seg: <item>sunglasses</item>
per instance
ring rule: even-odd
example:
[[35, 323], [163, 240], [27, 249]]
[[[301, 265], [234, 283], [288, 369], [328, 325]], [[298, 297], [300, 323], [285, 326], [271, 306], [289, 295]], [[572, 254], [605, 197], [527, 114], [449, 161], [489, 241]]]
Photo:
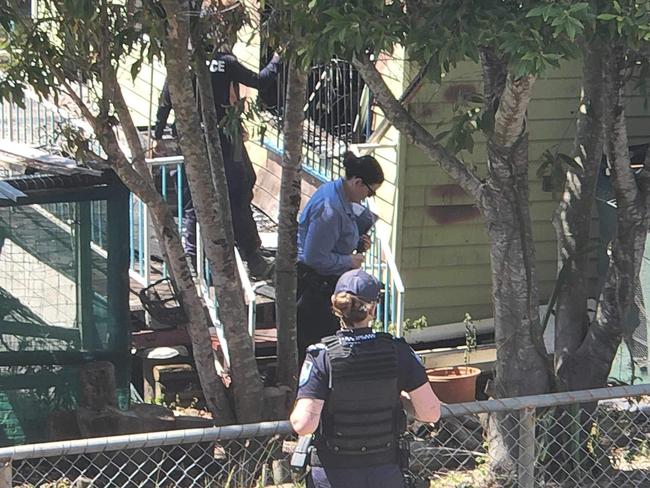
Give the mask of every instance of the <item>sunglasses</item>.
[[361, 178], [361, 181], [366, 187], [368, 191], [368, 198], [373, 197], [376, 193], [376, 191], [369, 185], [364, 181]]

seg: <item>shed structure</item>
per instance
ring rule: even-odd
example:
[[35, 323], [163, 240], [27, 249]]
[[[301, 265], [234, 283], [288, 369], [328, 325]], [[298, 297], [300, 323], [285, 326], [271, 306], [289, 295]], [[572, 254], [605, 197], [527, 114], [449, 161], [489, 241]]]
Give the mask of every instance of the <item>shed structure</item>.
[[13, 198], [0, 197], [0, 445], [6, 445], [47, 440], [47, 420], [50, 412], [77, 408], [80, 396], [79, 368], [95, 361], [109, 361], [115, 366], [116, 384], [122, 407], [128, 404], [130, 378], [128, 248], [128, 193], [112, 172], [62, 166], [42, 154], [19, 144], [0, 141], [0, 185], [17, 190]]

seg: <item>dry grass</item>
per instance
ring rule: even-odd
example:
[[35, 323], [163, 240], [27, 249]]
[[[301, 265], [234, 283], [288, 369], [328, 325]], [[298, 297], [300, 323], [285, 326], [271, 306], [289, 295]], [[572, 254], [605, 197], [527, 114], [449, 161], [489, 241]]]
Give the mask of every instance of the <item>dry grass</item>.
[[482, 488], [488, 486], [488, 468], [487, 464], [483, 464], [473, 470], [461, 471], [451, 471], [445, 474], [439, 473], [435, 475], [435, 479], [432, 480], [430, 484], [430, 488]]

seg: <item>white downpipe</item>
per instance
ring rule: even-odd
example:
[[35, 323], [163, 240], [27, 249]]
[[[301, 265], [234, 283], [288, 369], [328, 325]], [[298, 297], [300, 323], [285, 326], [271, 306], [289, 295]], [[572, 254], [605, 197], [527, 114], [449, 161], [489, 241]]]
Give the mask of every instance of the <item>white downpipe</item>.
[[245, 267], [243, 261], [237, 248], [234, 248], [237, 267], [245, 297], [247, 302], [248, 312], [248, 330], [254, 345], [254, 337], [256, 325], [255, 321], [256, 317], [256, 294]]

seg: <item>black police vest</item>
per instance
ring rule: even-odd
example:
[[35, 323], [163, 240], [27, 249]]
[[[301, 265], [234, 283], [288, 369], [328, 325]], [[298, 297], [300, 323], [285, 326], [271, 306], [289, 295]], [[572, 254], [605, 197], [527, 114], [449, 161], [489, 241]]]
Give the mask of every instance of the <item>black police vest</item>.
[[320, 433], [315, 442], [319, 464], [328, 467], [364, 467], [398, 462], [399, 437], [405, 429], [405, 416], [401, 407], [398, 383], [398, 358], [395, 340], [388, 334], [377, 334], [377, 339], [353, 344], [341, 344], [337, 336], [325, 337], [322, 341], [326, 347], [331, 370], [331, 388], [322, 417]]

